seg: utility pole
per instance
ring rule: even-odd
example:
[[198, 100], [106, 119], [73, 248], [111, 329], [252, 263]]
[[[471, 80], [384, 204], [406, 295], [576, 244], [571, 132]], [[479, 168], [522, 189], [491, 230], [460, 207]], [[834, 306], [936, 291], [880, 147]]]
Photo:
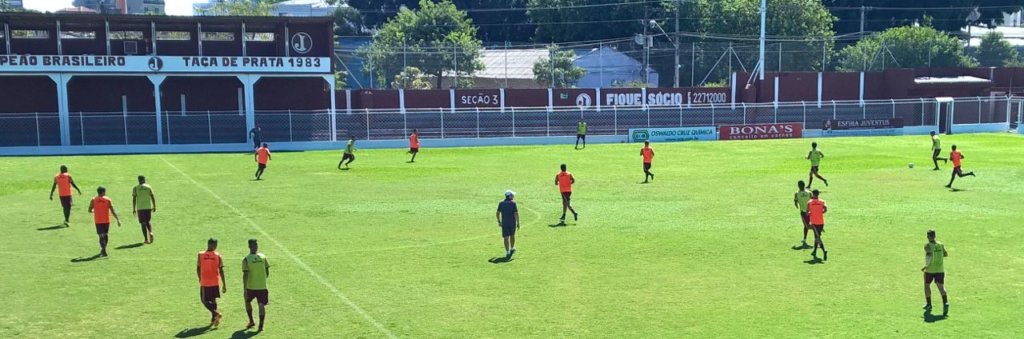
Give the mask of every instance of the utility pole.
[[674, 56], [675, 60], [674, 65], [674, 87], [677, 88], [679, 87], [680, 79], [680, 62], [679, 39], [679, 8], [682, 4], [681, 0], [676, 6], [675, 11], [675, 36], [673, 37], [674, 41]]
[[865, 21], [866, 7], [861, 5], [860, 26], [859, 38], [862, 39], [864, 38], [865, 26]]
[[643, 67], [645, 87], [649, 84], [649, 73], [648, 69], [650, 65], [649, 64], [649, 55], [650, 47], [648, 43], [648, 18], [647, 9], [645, 5], [644, 10], [643, 33], [644, 54], [644, 58]]

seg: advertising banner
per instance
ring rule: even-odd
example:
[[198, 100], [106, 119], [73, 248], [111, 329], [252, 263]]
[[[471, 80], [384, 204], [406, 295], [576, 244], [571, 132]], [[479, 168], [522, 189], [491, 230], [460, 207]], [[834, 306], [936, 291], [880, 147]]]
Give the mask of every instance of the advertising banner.
[[903, 120], [899, 118], [884, 118], [882, 119], [871, 119], [827, 120], [823, 122], [822, 132], [824, 136], [833, 135], [838, 136], [867, 135], [891, 135], [902, 134], [901, 130], [904, 126]]
[[778, 124], [763, 124], [741, 125], [724, 125], [719, 128], [719, 140], [741, 140], [798, 138], [802, 137], [803, 127], [803, 123], [780, 123]]
[[701, 127], [688, 127], [666, 128], [638, 128], [629, 130], [629, 142], [641, 142], [645, 141], [660, 142], [694, 141], [701, 140], [716, 140], [716, 128], [713, 126], [705, 126]]
[[83, 73], [308, 73], [331, 74], [331, 62], [329, 58], [309, 57], [224, 57], [202, 56], [107, 56], [73, 55], [56, 56], [50, 55], [0, 55], [0, 72], [29, 72], [33, 73], [50, 72]]

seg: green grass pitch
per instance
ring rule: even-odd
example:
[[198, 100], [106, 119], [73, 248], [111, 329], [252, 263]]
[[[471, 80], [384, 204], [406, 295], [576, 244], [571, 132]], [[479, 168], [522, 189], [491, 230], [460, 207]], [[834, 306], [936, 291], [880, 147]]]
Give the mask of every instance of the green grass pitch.
[[[440, 338], [557, 337], [657, 338], [676, 337], [1019, 337], [1024, 334], [1024, 204], [1024, 137], [1002, 134], [944, 135], [943, 146], [957, 144], [966, 156], [964, 168], [979, 175], [957, 180], [957, 191], [946, 190], [951, 164], [932, 172], [927, 136], [818, 139], [825, 157], [821, 168], [832, 187], [820, 187], [830, 207], [824, 239], [830, 250], [829, 262], [809, 265], [810, 251], [793, 249], [801, 240], [801, 225], [791, 199], [797, 180], [807, 180], [809, 139], [793, 140], [654, 144], [656, 181], [643, 186], [638, 144], [603, 144], [576, 151], [570, 145], [550, 146], [424, 149], [412, 165], [403, 150], [360, 150], [350, 171], [335, 170], [341, 152], [276, 152], [262, 182], [252, 181], [254, 165], [251, 154], [207, 154], [4, 158], [0, 163], [0, 254], [1, 338], [161, 338], [192, 335], [214, 338], [245, 337], [240, 265], [248, 238], [258, 238], [272, 265], [266, 330], [256, 338], [436, 337]], [[199, 302], [194, 259], [209, 237], [217, 237], [226, 263], [228, 293], [219, 301], [225, 316], [219, 329], [203, 331], [210, 317]], [[922, 266], [926, 229], [934, 228], [951, 253], [946, 262], [951, 311], [945, 320], [923, 316]], [[97, 238], [86, 206], [100, 184], [106, 186], [125, 225], [111, 228], [110, 258], [72, 263], [72, 259], [97, 254]], [[493, 215], [505, 189], [517, 190], [522, 220], [517, 254], [510, 263], [492, 264], [488, 260], [505, 254]], [[131, 213], [130, 189], [139, 173], [149, 177], [160, 206], [154, 217], [156, 244], [134, 247], [143, 237]], [[60, 204], [46, 200], [52, 176], [66, 163], [85, 194], [76, 197], [71, 228], [51, 228], [61, 220]], [[562, 211], [554, 179], [559, 163], [566, 163], [578, 179], [573, 198], [581, 218], [565, 227], [553, 227]]]

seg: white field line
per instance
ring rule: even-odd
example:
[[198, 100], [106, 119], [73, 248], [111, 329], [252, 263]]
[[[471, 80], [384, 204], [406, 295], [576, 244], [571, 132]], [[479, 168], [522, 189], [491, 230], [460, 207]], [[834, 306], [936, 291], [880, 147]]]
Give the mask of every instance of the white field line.
[[222, 204], [244, 219], [250, 226], [265, 238], [271, 240], [277, 248], [287, 256], [295, 263], [329, 290], [339, 299], [355, 311], [387, 338], [398, 338], [394, 334], [373, 318], [363, 309], [357, 305], [336, 287], [315, 271], [298, 257], [277, 240], [271, 236], [259, 225], [241, 211], [229, 203], [216, 193], [200, 183], [161, 156], [160, 159], [199, 188], [207, 192]]

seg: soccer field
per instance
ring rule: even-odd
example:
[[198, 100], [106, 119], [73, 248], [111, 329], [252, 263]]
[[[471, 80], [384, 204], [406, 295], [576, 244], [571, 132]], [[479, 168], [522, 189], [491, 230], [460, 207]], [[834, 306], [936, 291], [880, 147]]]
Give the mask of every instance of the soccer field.
[[[809, 139], [655, 144], [654, 182], [644, 185], [638, 144], [591, 145], [577, 152], [570, 145], [548, 146], [424, 149], [412, 164], [403, 150], [359, 150], [351, 171], [336, 170], [340, 152], [275, 152], [262, 181], [253, 181], [254, 163], [252, 154], [199, 154], [4, 158], [0, 163], [0, 220], [2, 224], [0, 337], [55, 338], [248, 337], [241, 287], [241, 258], [247, 254], [246, 239], [257, 237], [272, 266], [266, 330], [257, 338], [464, 337], [602, 337], [627, 338], [700, 337], [1021, 337], [1024, 333], [1021, 305], [1024, 300], [1024, 138], [1012, 134], [944, 135], [943, 147], [956, 143], [965, 156], [964, 167], [979, 176], [957, 179], [955, 192], [943, 187], [949, 180], [951, 164], [933, 172], [927, 136], [818, 139], [825, 156], [820, 170], [832, 186], [815, 185], [829, 205], [824, 241], [829, 248], [829, 261], [813, 263], [808, 249], [799, 249], [802, 226], [792, 200], [797, 180], [807, 180]], [[950, 252], [945, 265], [951, 306], [948, 318], [923, 315], [922, 267], [925, 232], [934, 227]], [[220, 301], [224, 319], [219, 329], [208, 330], [209, 314], [200, 304], [194, 262], [210, 236], [219, 239], [229, 290]], [[111, 228], [110, 257], [86, 261], [99, 251], [88, 203], [99, 185], [105, 186], [125, 225]], [[488, 261], [504, 255], [494, 210], [506, 189], [516, 190], [522, 221], [515, 257], [507, 263]], [[130, 190], [139, 174], [147, 175], [159, 203], [153, 218], [155, 245], [141, 245], [142, 234], [132, 214]], [[46, 200], [52, 179], [60, 164], [66, 164], [84, 194], [76, 195], [71, 228], [55, 227], [62, 219], [59, 202]], [[581, 219], [558, 228], [561, 206], [554, 177], [563, 162], [577, 179], [572, 199]]]

